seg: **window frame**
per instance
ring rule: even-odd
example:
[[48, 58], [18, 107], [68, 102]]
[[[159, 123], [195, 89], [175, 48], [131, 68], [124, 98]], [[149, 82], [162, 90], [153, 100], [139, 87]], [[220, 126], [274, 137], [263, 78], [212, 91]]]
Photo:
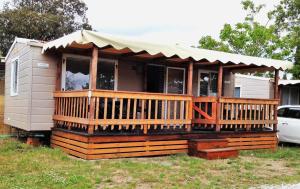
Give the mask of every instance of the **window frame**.
[[[90, 62], [89, 67], [90, 67], [92, 59], [90, 56], [78, 55], [74, 54], [70, 54], [64, 53], [62, 57], [62, 63], [61, 80], [61, 90], [64, 91], [65, 91], [65, 87], [66, 71], [66, 59], [71, 57], [72, 58], [78, 58], [90, 60], [88, 61]], [[112, 91], [117, 91], [118, 89], [118, 59], [99, 58], [98, 58], [98, 61], [102, 61], [107, 62], [114, 63], [114, 90]], [[89, 90], [91, 90], [90, 81], [89, 82]], [[96, 90], [100, 90], [102, 89], [98, 89]]]
[[[11, 71], [10, 72], [11, 75], [10, 80], [11, 78], [10, 83], [10, 96], [17, 96], [19, 91], [19, 75], [20, 61], [19, 57], [15, 57], [17, 58], [12, 59], [10, 66]], [[16, 80], [16, 89], [14, 92], [14, 84], [13, 84]], [[16, 72], [15, 68], [15, 64], [17, 63], [17, 73], [14, 72]], [[14, 77], [16, 74], [16, 78]]]
[[165, 85], [165, 93], [168, 94], [168, 79], [169, 69], [180, 70], [184, 71], [183, 72], [183, 93], [181, 94], [186, 94], [185, 88], [186, 76], [186, 72], [185, 68], [179, 67], [167, 66], [166, 69]]
[[240, 97], [238, 98], [242, 98], [242, 85], [235, 85], [234, 88], [234, 97], [236, 98], [238, 97], [235, 97], [235, 88], [240, 88]]
[[[213, 73], [218, 74], [218, 71], [214, 70], [200, 69], [198, 69], [197, 78], [197, 96], [200, 96], [200, 79], [201, 73], [205, 73], [209, 74], [209, 78], [210, 76], [210, 74]], [[208, 94], [209, 92], [208, 96], [211, 96], [211, 87], [209, 82], [208, 87]], [[210, 78], [209, 79], [210, 81]]]

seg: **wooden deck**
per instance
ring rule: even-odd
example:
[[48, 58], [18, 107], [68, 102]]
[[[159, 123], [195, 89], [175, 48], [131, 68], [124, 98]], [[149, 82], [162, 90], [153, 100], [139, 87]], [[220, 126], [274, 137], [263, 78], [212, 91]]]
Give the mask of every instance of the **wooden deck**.
[[[231, 153], [236, 154], [235, 150], [260, 149], [276, 149], [277, 142], [276, 133], [278, 100], [260, 99], [242, 99], [219, 97], [195, 97], [184, 95], [178, 95], [132, 92], [94, 90], [90, 91], [54, 92], [55, 104], [55, 110], [53, 118], [55, 122], [51, 142], [51, 146], [61, 148], [69, 154], [86, 159], [150, 156], [183, 153], [188, 153], [188, 140], [205, 138], [218, 139], [222, 138], [227, 140], [227, 147], [234, 150], [222, 152], [223, 157]], [[205, 152], [207, 157], [211, 158], [209, 153]]]
[[97, 135], [84, 134], [81, 132], [70, 131], [61, 129], [54, 129], [52, 133], [51, 142], [51, 147], [59, 148], [71, 155], [85, 159], [119, 158], [124, 157], [134, 157], [155, 156], [175, 154], [188, 152], [188, 141], [192, 139], [203, 139], [207, 138], [212, 139], [226, 139], [229, 147], [235, 150], [262, 149], [276, 149], [277, 145], [277, 138], [275, 132], [262, 132], [234, 133], [230, 132], [224, 133], [207, 132], [172, 134], [164, 135], [166, 134], [156, 135], [121, 135], [117, 136]]

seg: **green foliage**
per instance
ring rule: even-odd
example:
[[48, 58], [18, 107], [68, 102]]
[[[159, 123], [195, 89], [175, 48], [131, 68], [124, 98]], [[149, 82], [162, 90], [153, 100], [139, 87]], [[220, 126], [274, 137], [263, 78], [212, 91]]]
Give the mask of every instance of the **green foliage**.
[[[294, 78], [300, 78], [300, 59], [300, 4], [300, 0], [281, 0], [280, 4], [272, 11], [268, 15], [269, 19], [268, 23], [264, 25], [257, 22], [255, 18], [265, 5], [256, 5], [250, 0], [242, 0], [243, 9], [248, 12], [243, 22], [232, 25], [226, 23], [221, 31], [220, 30], [219, 40], [216, 40], [209, 36], [202, 37], [199, 42], [199, 47], [214, 50], [237, 53], [239, 54], [253, 56], [277, 59], [295, 61], [296, 65], [291, 71], [293, 74]], [[273, 22], [275, 24], [269, 24]]]
[[221, 51], [227, 52], [231, 52], [231, 49], [230, 51], [229, 46], [212, 38], [211, 36], [204, 36], [206, 37], [202, 37], [199, 41], [199, 45], [198, 48], [205, 47], [205, 49]]
[[91, 29], [91, 27], [88, 23], [86, 16], [87, 7], [82, 0], [45, 0], [41, 1], [35, 0], [16, 0], [5, 4], [0, 12], [0, 50], [4, 54], [6, 54], [15, 37], [20, 37], [41, 40], [51, 40], [80, 29]]
[[[255, 17], [264, 6], [265, 5], [261, 5], [255, 6], [253, 2], [248, 0], [242, 2], [244, 8], [248, 13], [243, 22], [235, 24], [236, 25], [225, 24], [223, 28], [220, 32], [220, 40], [218, 41], [214, 39], [209, 36], [202, 37], [200, 40], [199, 47], [204, 48], [225, 51], [221, 47], [226, 47], [225, 50], [227, 52], [231, 52], [251, 56], [264, 57], [278, 59], [288, 59], [291, 53], [289, 38], [283, 38], [276, 34], [276, 28], [273, 26], [265, 26], [255, 21]], [[207, 39], [214, 42], [207, 43], [203, 43], [203, 41], [208, 41]]]
[[285, 36], [285, 37], [290, 39], [289, 41], [292, 49], [294, 50], [293, 57], [293, 61], [295, 62], [295, 66], [290, 71], [293, 75], [294, 79], [300, 79], [300, 0], [281, 0], [279, 5], [274, 10], [269, 13], [269, 18], [271, 18], [275, 20], [275, 25], [274, 23], [277, 33], [278, 33]]

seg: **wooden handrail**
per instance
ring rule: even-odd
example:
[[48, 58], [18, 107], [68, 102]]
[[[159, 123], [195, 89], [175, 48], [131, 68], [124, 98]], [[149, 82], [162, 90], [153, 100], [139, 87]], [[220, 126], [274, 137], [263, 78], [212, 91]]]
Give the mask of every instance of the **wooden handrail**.
[[82, 95], [82, 96], [87, 95], [89, 91], [91, 91], [93, 95], [94, 93], [98, 94], [99, 92], [102, 93], [106, 93], [115, 95], [120, 94], [125, 94], [142, 95], [155, 96], [159, 95], [160, 96], [179, 97], [182, 97], [188, 99], [192, 98], [193, 96], [185, 94], [174, 94], [156, 93], [141, 92], [133, 91], [121, 91], [103, 90], [89, 90], [85, 89], [87, 90], [82, 90], [64, 91], [55, 91], [53, 96], [56, 97], [71, 97], [71, 95], [75, 95], [74, 94], [79, 96]]
[[113, 91], [99, 90], [95, 90], [97, 91], [92, 91], [92, 96], [99, 97], [104, 97], [123, 98], [128, 98], [132, 99], [137, 98], [141, 99], [164, 100], [192, 100], [192, 98], [191, 96], [183, 95], [171, 94], [153, 93], [132, 92], [127, 92]]
[[225, 97], [221, 97], [219, 100], [219, 102], [230, 103], [239, 103], [256, 104], [271, 104], [278, 105], [279, 101], [279, 99], [262, 99], [246, 98], [233, 98]]

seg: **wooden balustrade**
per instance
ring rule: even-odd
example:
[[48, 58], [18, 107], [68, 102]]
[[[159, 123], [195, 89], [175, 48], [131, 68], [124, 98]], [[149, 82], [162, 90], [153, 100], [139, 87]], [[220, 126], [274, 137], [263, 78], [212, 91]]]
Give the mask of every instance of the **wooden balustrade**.
[[197, 98], [193, 98], [193, 119], [192, 123], [197, 124], [202, 124], [205, 128], [210, 126], [211, 127], [216, 124], [217, 120], [216, 107], [217, 109], [217, 97], [195, 97]]
[[[193, 124], [198, 125], [202, 127], [209, 127], [213, 128], [217, 125], [219, 125], [221, 129], [226, 130], [248, 130], [268, 127], [273, 128], [277, 125], [277, 120], [276, 116], [277, 112], [278, 100], [270, 99], [255, 99], [233, 98], [222, 97], [218, 99], [219, 98], [213, 97], [198, 97], [193, 99]], [[218, 117], [217, 111], [221, 112]], [[219, 103], [219, 106], [216, 105]]]
[[223, 130], [250, 130], [268, 127], [276, 129], [277, 121], [276, 115], [277, 113], [278, 100], [264, 99], [254, 99], [232, 98], [223, 97], [219, 98], [215, 97], [198, 97], [194, 98], [190, 96], [152, 93], [95, 90], [93, 91], [78, 91], [54, 92], [55, 104], [55, 110], [53, 118], [56, 124], [67, 129], [85, 131], [99, 132], [103, 131], [134, 130], [142, 130], [146, 134], [149, 129], [154, 130], [164, 130], [176, 128], [188, 129], [191, 124], [202, 127], [216, 129], [217, 124]]
[[278, 100], [270, 99], [254, 99], [232, 98], [226, 98], [224, 97], [219, 99], [220, 107], [220, 113], [221, 111], [219, 122], [222, 128], [236, 128], [238, 129], [243, 128], [247, 130], [266, 127], [273, 128], [273, 126], [277, 124], [276, 116], [277, 112]]
[[[66, 127], [69, 129], [86, 129], [91, 126], [93, 131], [116, 130], [124, 130], [140, 128], [146, 133], [147, 133], [149, 129], [168, 129], [177, 127], [181, 128], [186, 127], [191, 124], [191, 108], [192, 96], [149, 93], [132, 92], [114, 91], [97, 90], [93, 91], [83, 91], [61, 92], [54, 92], [55, 104], [55, 112], [53, 118], [57, 123]], [[90, 105], [95, 102], [94, 106]], [[94, 107], [93, 111], [90, 107]]]
[[87, 91], [78, 91], [74, 92], [56, 92], [54, 93], [55, 103], [55, 109], [53, 118], [58, 124], [68, 128], [75, 127], [83, 129], [87, 129], [87, 125], [89, 124], [89, 99], [87, 95]]

